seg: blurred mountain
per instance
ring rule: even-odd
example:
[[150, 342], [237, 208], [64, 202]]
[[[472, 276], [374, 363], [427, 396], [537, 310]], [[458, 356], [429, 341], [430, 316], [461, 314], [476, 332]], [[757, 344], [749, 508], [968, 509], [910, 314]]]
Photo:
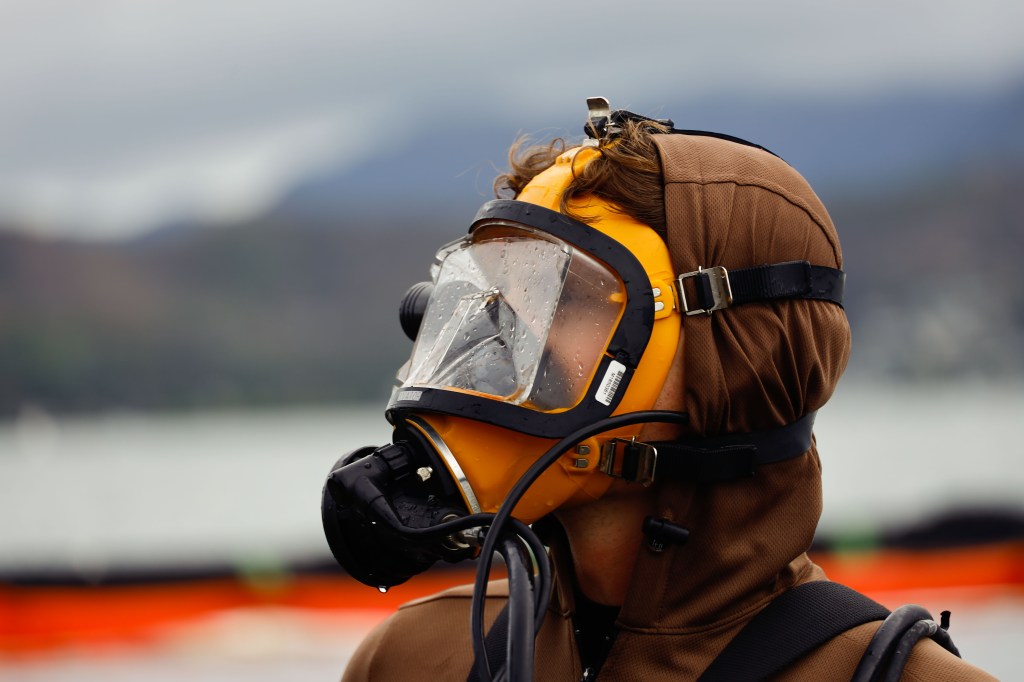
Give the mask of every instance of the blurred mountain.
[[[652, 104], [612, 103], [644, 114], [672, 117], [677, 128], [710, 130], [732, 134], [765, 146], [781, 156], [802, 173], [825, 199], [859, 193], [890, 194], [912, 184], [938, 182], [964, 164], [983, 163], [999, 165], [1024, 159], [1024, 80], [1004, 89], [971, 93], [900, 92], [865, 100], [802, 100], [736, 96]], [[572, 140], [582, 137], [582, 101], [579, 125], [568, 129], [549, 128], [551, 122], [524, 116], [517, 128], [475, 119], [443, 121], [402, 148], [389, 148], [357, 167], [341, 165], [299, 182], [277, 209], [281, 214], [333, 219], [355, 210], [377, 211], [396, 202], [418, 204], [445, 217], [470, 215], [491, 193], [491, 184], [498, 168], [506, 168], [507, 147], [521, 134], [541, 142], [560, 135]]]
[[[11, 414], [29, 404], [57, 411], [385, 399], [394, 372], [412, 347], [397, 324], [397, 306], [407, 286], [425, 278], [432, 253], [440, 243], [463, 234], [476, 208], [491, 195], [490, 184], [516, 131], [450, 121], [450, 126], [354, 168], [340, 167], [304, 181], [263, 218], [232, 225], [177, 224], [130, 241], [110, 243], [43, 240], [0, 230], [0, 414]], [[750, 138], [780, 153], [804, 173], [821, 194], [841, 233], [848, 272], [847, 309], [855, 334], [851, 373], [910, 379], [1024, 378], [1024, 282], [1018, 265], [1024, 243], [1024, 88], [957, 99], [900, 95], [874, 102], [789, 104], [724, 101], [669, 106], [679, 127], [710, 128]]]
[[58, 411], [110, 408], [147, 408], [375, 399], [385, 398], [399, 361], [411, 345], [395, 323], [398, 300], [411, 282], [424, 278], [438, 236], [422, 230], [384, 231], [364, 220], [358, 230], [261, 220], [253, 224], [187, 230], [156, 240], [111, 244], [51, 242], [7, 234], [0, 238], [0, 413], [8, 414], [29, 403]]

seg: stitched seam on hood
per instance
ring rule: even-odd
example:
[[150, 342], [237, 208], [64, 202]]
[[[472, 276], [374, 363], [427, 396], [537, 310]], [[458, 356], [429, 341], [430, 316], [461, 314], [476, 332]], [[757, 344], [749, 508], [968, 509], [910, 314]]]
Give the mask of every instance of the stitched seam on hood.
[[[698, 185], [702, 187], [709, 185], [732, 184], [738, 187], [755, 187], [772, 193], [790, 204], [806, 213], [819, 228], [831, 246], [836, 264], [840, 266], [842, 262], [838, 243], [830, 234], [825, 222], [804, 200], [797, 196], [793, 196], [782, 187], [769, 182], [742, 182], [731, 176], [694, 180], [677, 180], [664, 183], [666, 188], [670, 185]], [[706, 209], [704, 205], [704, 192], [702, 191], [701, 213], [706, 215]], [[702, 162], [698, 156], [698, 163]]]

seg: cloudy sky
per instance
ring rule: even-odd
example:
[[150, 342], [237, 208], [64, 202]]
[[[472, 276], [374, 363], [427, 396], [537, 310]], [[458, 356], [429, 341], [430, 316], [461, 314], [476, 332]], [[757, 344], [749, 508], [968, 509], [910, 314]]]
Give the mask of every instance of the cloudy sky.
[[0, 0], [0, 223], [43, 234], [107, 237], [132, 234], [178, 218], [237, 220], [271, 205], [295, 180], [328, 165], [356, 164], [382, 149], [412, 146], [417, 136], [451, 115], [518, 121], [550, 119], [555, 127], [582, 119], [581, 103], [586, 95], [609, 94], [615, 105], [653, 113], [668, 99], [745, 95], [855, 98], [913, 89], [995, 88], [1024, 75], [1024, 4], [1016, 0], [935, 1], [871, 0], [842, 4], [810, 1], [691, 3], [659, 0], [644, 3], [454, 0], [351, 1], [287, 0]]

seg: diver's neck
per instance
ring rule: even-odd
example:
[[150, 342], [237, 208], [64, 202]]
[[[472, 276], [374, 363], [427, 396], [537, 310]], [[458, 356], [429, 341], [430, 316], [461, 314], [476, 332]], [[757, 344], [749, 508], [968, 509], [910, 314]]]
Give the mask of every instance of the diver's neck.
[[620, 606], [624, 603], [630, 584], [637, 555], [643, 543], [642, 523], [645, 517], [653, 513], [652, 500], [648, 494], [609, 495], [589, 504], [559, 510], [556, 515], [567, 533], [579, 589], [591, 600], [601, 604]]
[[[625, 603], [637, 557], [644, 542], [643, 521], [649, 515], [658, 516], [654, 489], [616, 479], [606, 494], [597, 500], [580, 506], [559, 509], [554, 513], [565, 529], [569, 540], [578, 586], [586, 597], [601, 604], [620, 607]], [[685, 361], [684, 344], [680, 343], [661, 392], [652, 409], [678, 411], [684, 409], [685, 399], [683, 375]], [[643, 425], [637, 437], [643, 441], [671, 440], [679, 436], [679, 426], [674, 424], [649, 423]]]

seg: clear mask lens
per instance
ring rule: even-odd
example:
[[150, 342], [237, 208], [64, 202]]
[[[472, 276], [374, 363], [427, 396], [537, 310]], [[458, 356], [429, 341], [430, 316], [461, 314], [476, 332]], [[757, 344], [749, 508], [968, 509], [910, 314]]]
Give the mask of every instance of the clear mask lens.
[[448, 245], [440, 254], [434, 287], [402, 385], [450, 389], [476, 393], [544, 411], [556, 411], [570, 408], [582, 400], [624, 309], [626, 296], [622, 282], [608, 267], [590, 255], [544, 233], [508, 223], [495, 223], [479, 227], [470, 238], [456, 246]]

